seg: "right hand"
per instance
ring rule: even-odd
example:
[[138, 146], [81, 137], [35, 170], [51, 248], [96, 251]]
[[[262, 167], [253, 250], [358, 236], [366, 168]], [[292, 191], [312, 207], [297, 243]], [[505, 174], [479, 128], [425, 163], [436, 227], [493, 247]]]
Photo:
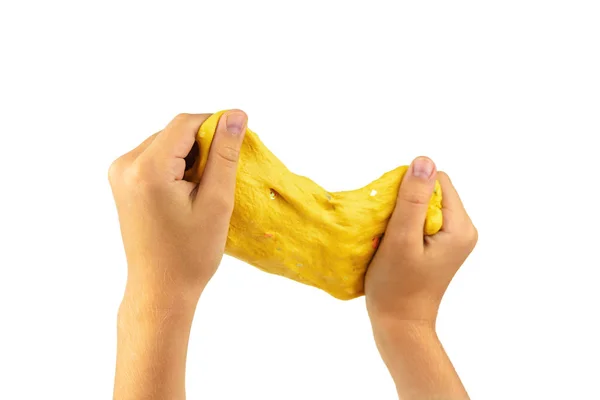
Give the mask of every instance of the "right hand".
[[[379, 248], [368, 268], [365, 280], [365, 292], [368, 312], [374, 327], [389, 322], [424, 322], [434, 326], [441, 300], [448, 286], [455, 274], [474, 248], [477, 242], [478, 234], [447, 174], [437, 171], [434, 162], [425, 157], [418, 157], [411, 165], [401, 183], [395, 208]], [[423, 229], [429, 203], [437, 177], [442, 188], [443, 224], [441, 229], [436, 235], [424, 236]]]

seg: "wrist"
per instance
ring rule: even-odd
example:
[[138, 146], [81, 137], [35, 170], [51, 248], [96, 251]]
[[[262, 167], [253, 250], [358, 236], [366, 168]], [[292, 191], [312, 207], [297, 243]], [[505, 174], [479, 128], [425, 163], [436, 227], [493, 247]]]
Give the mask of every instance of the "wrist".
[[431, 337], [431, 335], [437, 336], [436, 331], [435, 320], [413, 320], [391, 319], [380, 319], [372, 322], [373, 333], [376, 341], [382, 343], [393, 342], [397, 342], [399, 339], [419, 337]]
[[166, 275], [161, 279], [150, 274], [143, 274], [129, 272], [127, 279], [124, 296], [124, 300], [129, 300], [148, 305], [163, 308], [195, 307], [204, 289], [205, 285], [195, 284], [190, 284], [180, 279], [175, 279], [171, 278]]
[[376, 301], [367, 296], [367, 309], [370, 320], [374, 328], [378, 328], [386, 330], [391, 330], [409, 327], [431, 327], [435, 329], [439, 306], [439, 302], [427, 299], [384, 299], [387, 301]]
[[135, 318], [150, 318], [154, 315], [166, 316], [187, 319], [192, 319], [199, 299], [200, 293], [196, 293], [187, 291], [177, 291], [156, 289], [146, 286], [134, 284], [128, 281], [122, 301], [119, 308], [119, 319], [132, 317]]

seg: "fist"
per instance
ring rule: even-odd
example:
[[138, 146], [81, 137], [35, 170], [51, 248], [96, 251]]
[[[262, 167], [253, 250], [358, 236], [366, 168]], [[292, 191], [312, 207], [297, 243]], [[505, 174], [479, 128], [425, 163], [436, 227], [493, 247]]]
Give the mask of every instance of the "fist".
[[[413, 161], [400, 186], [395, 208], [381, 243], [367, 271], [365, 279], [365, 292], [368, 312], [373, 321], [415, 321], [435, 323], [440, 302], [451, 280], [477, 244], [478, 234], [447, 174], [438, 172], [433, 161], [425, 157], [419, 157]], [[434, 189], [436, 178], [440, 183], [443, 195], [442, 204], [443, 223], [441, 230], [433, 236], [424, 236], [423, 229], [428, 205]]]

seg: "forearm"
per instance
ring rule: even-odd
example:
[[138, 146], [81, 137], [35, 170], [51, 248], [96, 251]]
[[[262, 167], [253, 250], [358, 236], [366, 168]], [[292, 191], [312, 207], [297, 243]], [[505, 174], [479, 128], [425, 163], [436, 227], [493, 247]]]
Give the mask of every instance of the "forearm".
[[188, 343], [195, 306], [194, 302], [171, 297], [163, 299], [157, 299], [140, 292], [136, 295], [128, 290], [119, 309], [117, 337], [117, 361], [114, 392], [114, 400], [164, 399], [185, 400], [185, 368]]
[[374, 325], [374, 332], [377, 346], [385, 363], [389, 370], [396, 385], [398, 395], [401, 400], [442, 400], [465, 400], [469, 399], [468, 395], [463, 386], [436, 333], [433, 324], [425, 322], [402, 322]]

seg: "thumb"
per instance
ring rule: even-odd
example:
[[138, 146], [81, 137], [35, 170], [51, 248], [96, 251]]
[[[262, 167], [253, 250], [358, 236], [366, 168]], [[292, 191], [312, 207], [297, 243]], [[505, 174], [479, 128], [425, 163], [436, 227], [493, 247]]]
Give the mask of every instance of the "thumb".
[[436, 167], [432, 160], [426, 157], [417, 157], [409, 167], [401, 183], [395, 208], [392, 214], [389, 224], [389, 229], [393, 230], [393, 236], [410, 246], [423, 246], [423, 233], [424, 225], [429, 204], [435, 185]]
[[199, 187], [198, 194], [208, 191], [220, 201], [232, 207], [234, 198], [238, 161], [244, 137], [247, 124], [247, 116], [242, 110], [231, 110], [221, 115], [209, 151], [207, 163]]

